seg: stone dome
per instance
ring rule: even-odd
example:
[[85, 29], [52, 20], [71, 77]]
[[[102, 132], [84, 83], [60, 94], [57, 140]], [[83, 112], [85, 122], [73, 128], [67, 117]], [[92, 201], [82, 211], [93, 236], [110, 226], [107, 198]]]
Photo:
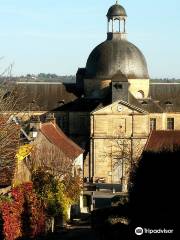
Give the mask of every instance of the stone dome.
[[87, 61], [86, 68], [86, 78], [107, 79], [111, 79], [117, 72], [121, 72], [124, 75], [129, 79], [148, 79], [149, 77], [146, 60], [144, 56], [138, 48], [134, 45], [126, 40], [121, 40], [113, 39], [111, 40], [107, 40], [96, 47], [91, 53]]
[[125, 10], [124, 7], [120, 6], [122, 5], [116, 4], [112, 6], [111, 6], [108, 11], [107, 16], [109, 19], [110, 19], [117, 16], [126, 17], [127, 15]]

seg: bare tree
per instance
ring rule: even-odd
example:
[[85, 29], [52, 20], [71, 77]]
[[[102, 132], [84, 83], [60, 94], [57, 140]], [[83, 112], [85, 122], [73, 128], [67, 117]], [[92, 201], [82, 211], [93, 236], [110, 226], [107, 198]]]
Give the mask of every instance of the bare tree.
[[66, 176], [72, 175], [73, 161], [73, 160], [63, 153], [63, 151], [56, 146], [51, 144], [44, 139], [42, 140], [44, 141], [36, 142], [35, 140], [33, 150], [31, 154], [30, 159], [28, 159], [27, 163], [30, 170], [32, 172], [37, 171], [35, 170], [40, 169], [44, 171], [47, 171], [57, 178], [61, 180]]
[[121, 178], [122, 190], [123, 192], [127, 192], [128, 190], [129, 178], [131, 173], [138, 163], [138, 160], [141, 154], [143, 149], [142, 146], [141, 141], [140, 139], [126, 138], [124, 137], [123, 139], [122, 137], [114, 140], [112, 144], [113, 144], [113, 150], [111, 155], [113, 163], [113, 169], [115, 172], [118, 168], [121, 172]]
[[131, 173], [138, 163], [138, 160], [143, 150], [143, 145], [141, 139], [126, 136], [123, 132], [119, 132], [117, 136], [113, 139], [109, 140], [107, 146], [103, 150], [102, 156], [110, 160], [111, 162], [112, 170], [111, 174], [112, 178], [112, 182], [120, 182], [122, 186], [122, 192], [126, 192], [128, 191], [128, 187], [130, 176]]
[[12, 64], [0, 74], [0, 81], [1, 79], [0, 86], [0, 180], [2, 184], [6, 182], [9, 184], [12, 178], [16, 164], [15, 155], [19, 146], [20, 138], [20, 131], [22, 128], [14, 120], [17, 115], [21, 109], [23, 97], [23, 90], [17, 91], [15, 84], [10, 83], [11, 78]]
[[0, 174], [1, 182], [5, 182], [5, 179], [3, 181], [3, 177], [4, 178], [12, 179], [11, 178], [15, 164], [15, 157], [16, 151], [18, 147], [20, 138], [20, 129], [18, 125], [13, 121], [12, 120], [11, 116], [15, 115], [14, 114], [15, 109], [18, 103], [18, 98], [10, 92], [6, 91], [3, 85], [0, 89]]
[[1, 168], [8, 164], [10, 164], [11, 161], [14, 156], [14, 153], [19, 141], [19, 128], [16, 124], [11, 122], [9, 124], [7, 118], [1, 115], [0, 116], [0, 154], [1, 164]]

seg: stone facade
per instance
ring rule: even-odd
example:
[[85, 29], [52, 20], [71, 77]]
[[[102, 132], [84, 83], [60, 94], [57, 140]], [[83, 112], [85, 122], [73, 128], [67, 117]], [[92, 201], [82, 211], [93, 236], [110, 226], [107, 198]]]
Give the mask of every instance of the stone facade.
[[91, 117], [91, 152], [92, 150], [91, 159], [90, 173], [95, 182], [101, 179], [108, 183], [120, 183], [123, 176], [127, 176], [128, 168], [127, 170], [123, 164], [128, 166], [129, 169], [130, 165], [139, 157], [146, 142], [149, 133], [148, 124], [148, 120], [149, 116], [145, 114], [142, 110], [129, 105], [122, 101], [117, 101], [106, 107], [96, 111], [92, 112]]
[[148, 98], [149, 94], [149, 81], [150, 83], [149, 79], [128, 79], [129, 84], [130, 88], [129, 86], [129, 92], [131, 92], [134, 97], [137, 98], [139, 97], [138, 93], [142, 93], [142, 97], [139, 98]]

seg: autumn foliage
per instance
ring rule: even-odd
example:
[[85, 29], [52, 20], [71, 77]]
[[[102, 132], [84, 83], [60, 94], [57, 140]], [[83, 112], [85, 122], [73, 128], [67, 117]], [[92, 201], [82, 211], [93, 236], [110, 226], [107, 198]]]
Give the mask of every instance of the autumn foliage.
[[2, 216], [3, 224], [3, 232], [5, 240], [14, 240], [20, 237], [29, 237], [33, 238], [44, 232], [45, 226], [45, 216], [43, 207], [41, 203], [38, 199], [33, 189], [32, 182], [26, 183], [12, 189], [11, 193], [11, 197], [5, 198], [0, 201], [0, 211]]

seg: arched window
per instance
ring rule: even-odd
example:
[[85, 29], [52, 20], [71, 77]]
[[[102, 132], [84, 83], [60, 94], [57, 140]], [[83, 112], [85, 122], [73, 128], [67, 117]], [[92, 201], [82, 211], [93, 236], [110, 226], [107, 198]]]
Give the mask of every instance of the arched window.
[[114, 22], [114, 32], [120, 32], [120, 20], [119, 19], [115, 19]]
[[141, 90], [139, 90], [136, 94], [136, 98], [139, 99], [143, 99], [144, 97], [144, 92]]

